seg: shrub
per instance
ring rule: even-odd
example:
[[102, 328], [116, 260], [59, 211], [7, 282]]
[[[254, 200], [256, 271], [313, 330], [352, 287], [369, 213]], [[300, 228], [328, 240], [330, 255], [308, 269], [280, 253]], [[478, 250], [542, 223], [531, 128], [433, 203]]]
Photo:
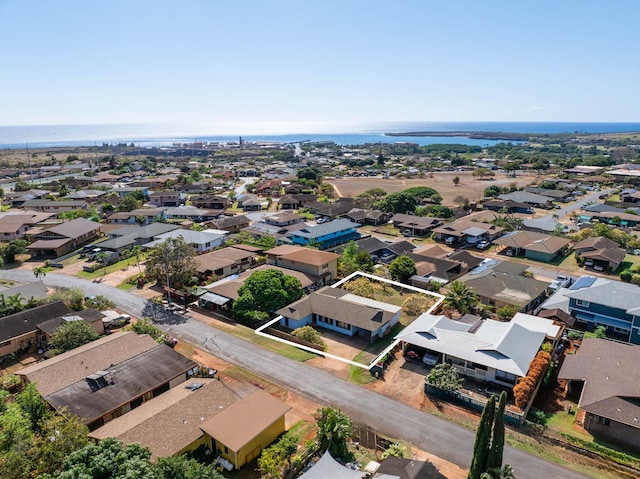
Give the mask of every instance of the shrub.
[[631, 283], [635, 284], [636, 285], [640, 285], [640, 274], [633, 274], [632, 276]]
[[321, 337], [320, 333], [311, 326], [307, 325], [296, 329], [291, 333], [294, 337], [326, 348], [326, 346]]
[[536, 424], [546, 425], [548, 419], [547, 414], [543, 411], [536, 408], [531, 408], [527, 416], [527, 420], [532, 422]]
[[341, 288], [355, 295], [366, 298], [373, 299], [375, 294], [373, 286], [370, 280], [365, 277], [361, 277], [344, 284]]
[[412, 316], [417, 316], [425, 312], [429, 309], [433, 303], [430, 298], [422, 294], [414, 294], [407, 297], [404, 301], [402, 305], [402, 309], [407, 315]]

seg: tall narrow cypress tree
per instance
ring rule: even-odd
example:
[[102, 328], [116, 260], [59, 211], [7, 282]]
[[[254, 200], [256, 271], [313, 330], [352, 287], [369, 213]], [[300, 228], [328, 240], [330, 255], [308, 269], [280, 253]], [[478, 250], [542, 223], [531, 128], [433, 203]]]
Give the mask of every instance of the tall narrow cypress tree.
[[499, 398], [497, 412], [496, 410], [493, 428], [493, 432], [491, 441], [491, 445], [487, 461], [486, 470], [501, 469], [503, 460], [503, 453], [505, 438], [504, 412], [506, 405], [506, 392], [502, 391]]
[[490, 449], [491, 438], [495, 409], [495, 397], [493, 394], [487, 402], [482, 413], [480, 423], [477, 430], [472, 461], [467, 479], [480, 479], [481, 474], [487, 470], [487, 461]]

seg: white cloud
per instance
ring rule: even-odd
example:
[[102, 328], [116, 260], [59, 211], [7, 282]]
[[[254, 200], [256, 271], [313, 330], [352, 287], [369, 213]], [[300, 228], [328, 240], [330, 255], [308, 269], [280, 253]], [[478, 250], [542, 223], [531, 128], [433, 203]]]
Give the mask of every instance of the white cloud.
[[543, 110], [543, 107], [541, 106], [533, 106], [528, 110], [533, 111], [539, 111]]

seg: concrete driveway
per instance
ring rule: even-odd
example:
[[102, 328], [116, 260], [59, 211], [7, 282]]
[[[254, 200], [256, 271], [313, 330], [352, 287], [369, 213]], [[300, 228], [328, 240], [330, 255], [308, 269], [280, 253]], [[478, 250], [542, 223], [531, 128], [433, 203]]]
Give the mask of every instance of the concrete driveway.
[[[44, 279], [46, 286], [83, 288], [87, 295], [103, 295], [109, 297], [122, 309], [135, 316], [152, 316], [158, 326], [174, 337], [214, 354], [224, 360], [255, 373], [317, 403], [341, 408], [354, 422], [366, 425], [392, 437], [403, 438], [414, 444], [419, 448], [464, 468], [468, 468], [471, 461], [475, 432], [425, 413], [372, 391], [356, 386], [318, 369], [286, 358], [195, 320], [186, 315], [166, 313], [153, 302], [110, 286], [56, 273], [48, 273]], [[513, 466], [519, 479], [553, 478], [558, 479], [582, 479], [586, 476], [517, 449], [505, 446], [504, 461]], [[17, 281], [33, 281], [32, 271], [0, 270], [0, 277]]]

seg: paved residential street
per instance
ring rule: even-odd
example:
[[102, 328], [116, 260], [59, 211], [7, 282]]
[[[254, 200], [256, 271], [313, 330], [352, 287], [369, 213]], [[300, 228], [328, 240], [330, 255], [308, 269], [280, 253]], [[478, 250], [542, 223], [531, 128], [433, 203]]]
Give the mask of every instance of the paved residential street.
[[[376, 393], [341, 380], [319, 369], [299, 363], [263, 349], [248, 342], [180, 314], [166, 314], [161, 307], [143, 298], [110, 286], [60, 274], [48, 273], [44, 279], [48, 287], [79, 287], [84, 289], [87, 295], [103, 295], [113, 300], [119, 308], [135, 316], [153, 316], [159, 326], [173, 336], [208, 351], [224, 360], [242, 367], [319, 403], [339, 407], [355, 422], [368, 425], [391, 436], [408, 440], [419, 448], [465, 468], [470, 464], [475, 432], [417, 410]], [[505, 462], [512, 465], [519, 479], [551, 478], [556, 479], [575, 479], [587, 477], [556, 464], [507, 446], [505, 450]], [[17, 270], [1, 270], [0, 277], [17, 281], [34, 281], [34, 276], [31, 271]]]

